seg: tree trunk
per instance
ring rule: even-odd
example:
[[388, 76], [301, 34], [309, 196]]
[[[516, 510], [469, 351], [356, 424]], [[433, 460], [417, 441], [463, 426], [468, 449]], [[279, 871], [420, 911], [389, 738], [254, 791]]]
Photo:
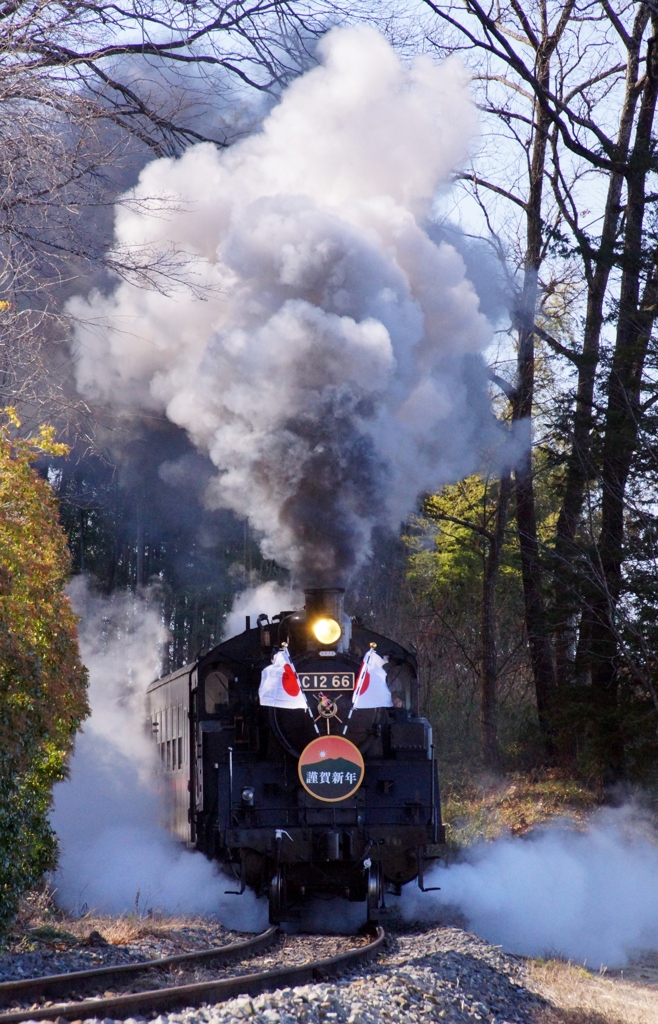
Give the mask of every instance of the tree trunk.
[[610, 273], [617, 260], [615, 249], [621, 210], [621, 193], [625, 178], [624, 168], [627, 163], [633, 123], [640, 93], [637, 87], [639, 68], [640, 46], [649, 17], [649, 9], [641, 4], [634, 22], [632, 35], [628, 42], [628, 61], [625, 96], [620, 120], [615, 157], [617, 168], [610, 176], [602, 229], [598, 250], [586, 264], [589, 286], [581, 355], [578, 364], [578, 374], [571, 448], [567, 463], [566, 482], [556, 530], [554, 573], [554, 610], [557, 683], [573, 682], [573, 665], [571, 652], [574, 630], [572, 622], [582, 608], [582, 582], [579, 578], [577, 562], [581, 554], [575, 545], [587, 484], [596, 475], [592, 462], [591, 443], [594, 391], [599, 360], [600, 340], [604, 314], [604, 305]]
[[[535, 356], [534, 344], [538, 273], [542, 258], [543, 226], [541, 212], [549, 123], [548, 115], [540, 104], [535, 103], [535, 133], [530, 172], [530, 186], [527, 204], [527, 238], [523, 289], [517, 316], [518, 334], [517, 381], [512, 401], [512, 418], [514, 422], [526, 421], [528, 425], [528, 448], [515, 469], [516, 510], [524, 595], [526, 626], [535, 685], [539, 722], [548, 747], [552, 745], [550, 713], [555, 685], [555, 674], [542, 583], [542, 569], [539, 552], [532, 464], [531, 424], [533, 411]], [[546, 87], [549, 80], [550, 57], [555, 45], [551, 38], [550, 45], [538, 52], [536, 65], [538, 81]]]
[[500, 762], [497, 725], [497, 662], [495, 600], [496, 586], [503, 548], [511, 483], [510, 472], [505, 472], [500, 482], [494, 530], [490, 540], [484, 569], [482, 601], [482, 658], [481, 681], [481, 741], [483, 762], [486, 767], [494, 769], [498, 767]]
[[641, 278], [646, 258], [643, 243], [646, 179], [652, 160], [652, 131], [658, 93], [658, 48], [656, 44], [657, 15], [652, 14], [653, 35], [648, 45], [646, 77], [628, 178], [624, 255], [615, 350], [608, 381], [601, 480], [601, 528], [597, 546], [597, 590], [588, 612], [591, 623], [591, 643], [592, 685], [597, 714], [600, 751], [608, 767], [608, 779], [618, 778], [623, 772], [623, 744], [617, 707], [619, 651], [615, 619], [616, 608], [621, 592], [626, 486], [636, 446], [641, 415], [640, 400], [644, 363], [658, 303], [658, 251], [653, 253], [652, 264], [640, 301]]

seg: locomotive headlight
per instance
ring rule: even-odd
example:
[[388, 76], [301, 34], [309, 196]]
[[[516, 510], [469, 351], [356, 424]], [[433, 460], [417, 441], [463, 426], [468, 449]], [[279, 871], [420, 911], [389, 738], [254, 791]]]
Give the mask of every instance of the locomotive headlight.
[[321, 618], [315, 622], [312, 628], [315, 637], [319, 643], [327, 645], [337, 642], [342, 633], [341, 627], [335, 619], [331, 618]]
[[250, 787], [245, 787], [242, 791], [241, 795], [243, 803], [248, 806], [253, 806], [254, 800], [254, 790]]

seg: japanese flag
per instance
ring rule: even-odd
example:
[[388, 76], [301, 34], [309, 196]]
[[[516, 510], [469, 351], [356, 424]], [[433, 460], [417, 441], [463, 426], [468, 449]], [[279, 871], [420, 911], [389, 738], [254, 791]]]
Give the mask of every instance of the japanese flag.
[[298, 677], [286, 648], [284, 648], [275, 654], [271, 665], [266, 667], [262, 672], [259, 690], [259, 701], [262, 706], [281, 708], [301, 708], [308, 711], [306, 699], [301, 689]]
[[353, 697], [353, 708], [376, 708], [392, 706], [392, 698], [387, 683], [384, 666], [386, 662], [371, 648], [365, 655], [356, 684]]

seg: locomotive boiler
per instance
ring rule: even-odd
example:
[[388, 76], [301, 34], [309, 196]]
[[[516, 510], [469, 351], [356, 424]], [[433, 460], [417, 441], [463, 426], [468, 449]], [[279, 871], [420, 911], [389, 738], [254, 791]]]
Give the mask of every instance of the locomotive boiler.
[[[397, 642], [364, 627], [344, 614], [342, 589], [307, 589], [305, 608], [246, 621], [245, 631], [221, 643], [192, 664], [155, 681], [148, 689], [148, 712], [165, 779], [170, 830], [185, 843], [221, 863], [235, 882], [231, 892], [242, 893], [247, 886], [268, 899], [271, 923], [294, 919], [302, 905], [314, 897], [340, 897], [365, 903], [367, 920], [376, 920], [384, 909], [387, 892], [399, 893], [402, 885], [415, 879], [424, 890], [424, 869], [444, 840], [437, 771], [430, 722], [419, 716], [417, 668], [413, 653]], [[381, 667], [380, 695], [366, 699], [369, 662]]]

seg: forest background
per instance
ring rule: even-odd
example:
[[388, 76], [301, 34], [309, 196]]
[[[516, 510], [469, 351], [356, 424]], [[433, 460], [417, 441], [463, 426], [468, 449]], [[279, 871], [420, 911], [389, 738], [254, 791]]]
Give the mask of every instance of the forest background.
[[[52, 510], [40, 479], [45, 477], [56, 495], [74, 572], [88, 572], [102, 592], [148, 588], [171, 632], [163, 668], [183, 663], [219, 640], [232, 599], [240, 590], [286, 574], [260, 554], [257, 537], [230, 513], [205, 510], [201, 496], [213, 468], [172, 424], [154, 416], [117, 417], [112, 408], [83, 403], [73, 385], [66, 300], [73, 294], [126, 279], [165, 290], [177, 272], [167, 255], [112, 249], [112, 212], [149, 158], [179, 155], [200, 140], [225, 148], [254, 130], [288, 83], [313, 64], [316, 42], [333, 23], [374, 23], [406, 59], [423, 50], [437, 60], [457, 52], [470, 72], [481, 125], [470, 163], [459, 172], [427, 230], [457, 246], [497, 335], [489, 370], [495, 412], [507, 429], [526, 429], [527, 455], [495, 478], [484, 472], [425, 497], [399, 537], [377, 533], [374, 557], [347, 593], [350, 612], [418, 649], [424, 709], [437, 726], [443, 761], [495, 770], [554, 771], [584, 779], [601, 789], [628, 779], [654, 787], [658, 770], [657, 543], [656, 449], [658, 258], [655, 115], [658, 96], [658, 7], [651, 3], [597, 2], [403, 3], [282, 2], [113, 5], [17, 2], [0, 8], [0, 182], [1, 305], [0, 404], [17, 409], [23, 427], [7, 424], [5, 473], [36, 458], [35, 501]], [[43, 775], [42, 795], [57, 776], [84, 708], [81, 675], [75, 703], [57, 711], [56, 767]], [[39, 448], [37, 427], [51, 423], [69, 454]], [[28, 688], [31, 672], [13, 665], [3, 684], [3, 706], [16, 686]], [[159, 467], [172, 458], [185, 459], [185, 477], [165, 482]], [[8, 583], [6, 621], [27, 599]], [[16, 512], [9, 487], [1, 509], [7, 523]], [[60, 595], [65, 575], [59, 562], [52, 594]], [[34, 438], [35, 449], [15, 448], [18, 436]], [[46, 511], [44, 538], [53, 528]]]

